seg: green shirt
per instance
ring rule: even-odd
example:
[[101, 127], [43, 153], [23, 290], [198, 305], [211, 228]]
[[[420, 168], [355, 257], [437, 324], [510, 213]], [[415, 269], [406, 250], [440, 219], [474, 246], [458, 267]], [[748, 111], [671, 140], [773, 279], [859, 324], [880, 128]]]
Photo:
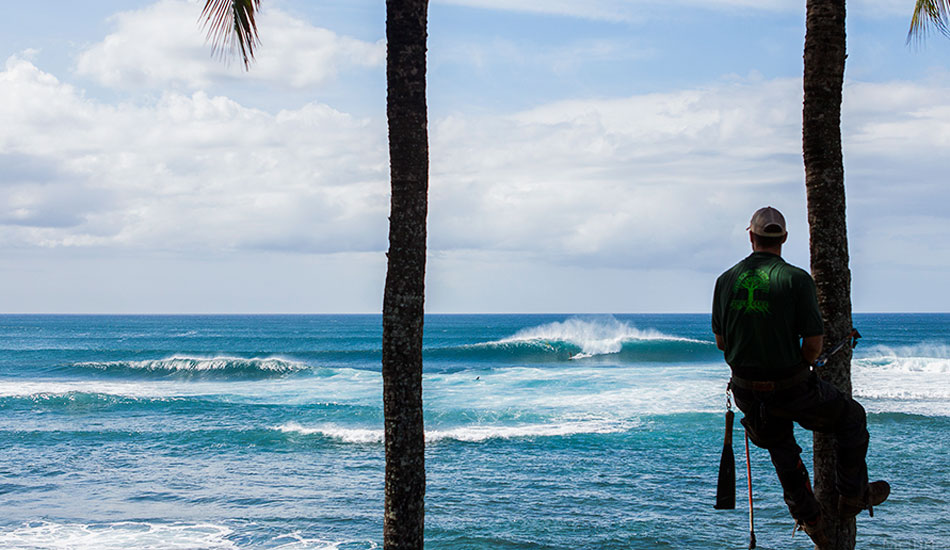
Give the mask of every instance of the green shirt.
[[760, 379], [770, 379], [769, 371], [776, 373], [795, 368], [803, 363], [800, 338], [823, 334], [823, 324], [818, 306], [814, 281], [807, 272], [784, 261], [780, 256], [765, 252], [754, 252], [721, 275], [716, 282], [713, 301], [712, 330], [724, 339], [726, 362], [742, 375]]

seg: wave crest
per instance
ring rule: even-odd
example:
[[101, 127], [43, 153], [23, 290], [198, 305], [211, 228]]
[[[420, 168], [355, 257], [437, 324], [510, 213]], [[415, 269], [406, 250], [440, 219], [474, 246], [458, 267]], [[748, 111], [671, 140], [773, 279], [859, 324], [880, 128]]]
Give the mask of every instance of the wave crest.
[[574, 318], [523, 329], [509, 337], [479, 345], [484, 347], [505, 348], [528, 346], [556, 353], [570, 352], [569, 359], [579, 359], [623, 353], [649, 360], [653, 355], [662, 354], [664, 359], [669, 355], [693, 354], [697, 351], [714, 349], [712, 342], [669, 335], [653, 329], [639, 329], [629, 323], [609, 317], [601, 319], [590, 319]]
[[174, 356], [169, 358], [153, 360], [131, 361], [84, 362], [74, 364], [73, 367], [85, 371], [94, 370], [110, 375], [127, 376], [151, 376], [185, 378], [267, 378], [284, 376], [311, 369], [302, 363], [279, 358], [256, 358], [222, 357], [205, 358], [181, 356]]

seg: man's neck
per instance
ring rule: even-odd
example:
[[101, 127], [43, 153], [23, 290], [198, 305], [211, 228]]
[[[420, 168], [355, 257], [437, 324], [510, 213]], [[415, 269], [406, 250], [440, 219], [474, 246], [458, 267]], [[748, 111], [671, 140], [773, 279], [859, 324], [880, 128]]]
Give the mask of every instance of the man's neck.
[[781, 252], [782, 248], [781, 246], [773, 247], [758, 247], [754, 245], [752, 246], [753, 252], [763, 252], [773, 254], [781, 257]]

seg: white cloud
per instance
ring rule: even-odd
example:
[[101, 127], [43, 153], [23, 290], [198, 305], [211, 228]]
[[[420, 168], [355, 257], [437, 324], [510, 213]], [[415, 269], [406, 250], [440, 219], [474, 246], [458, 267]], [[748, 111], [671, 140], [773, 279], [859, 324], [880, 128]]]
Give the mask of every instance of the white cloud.
[[522, 251], [557, 258], [582, 258], [601, 265], [695, 264], [719, 256], [723, 243], [742, 228], [753, 207], [767, 201], [792, 205], [801, 201], [800, 115], [794, 107], [801, 104], [800, 85], [794, 79], [763, 82], [729, 83], [696, 90], [604, 100], [557, 102], [512, 116], [489, 120], [452, 118], [437, 123], [433, 129], [433, 202], [444, 207], [432, 209], [432, 241], [446, 247], [487, 247]]
[[386, 212], [388, 207], [384, 127], [314, 103], [274, 115], [242, 106], [229, 99], [198, 92], [191, 95], [167, 93], [152, 105], [97, 103], [28, 62], [14, 57], [8, 60], [0, 79], [0, 164], [5, 173], [3, 191], [6, 199], [0, 209], [0, 238], [8, 246], [87, 246], [189, 251], [257, 248], [318, 251], [380, 250], [384, 244]]
[[319, 86], [335, 78], [339, 72], [355, 67], [381, 67], [385, 59], [385, 46], [382, 40], [371, 43], [343, 36], [294, 18], [276, 9], [263, 8], [257, 21], [263, 45], [256, 52], [256, 60], [251, 71], [245, 73], [241, 62], [234, 60], [228, 64], [211, 57], [211, 46], [205, 42], [205, 33], [199, 24], [201, 5], [186, 0], [162, 0], [141, 10], [119, 13], [111, 18], [115, 30], [102, 41], [85, 49], [78, 58], [77, 72], [95, 79], [106, 86], [124, 88], [176, 86], [193, 90], [205, 88], [213, 83], [239, 78], [254, 81], [264, 81], [273, 86], [303, 88]]
[[[751, 212], [760, 205], [773, 204], [787, 213], [794, 237], [788, 249], [799, 264], [808, 264], [801, 147], [801, 83], [799, 79], [728, 81], [700, 89], [615, 99], [557, 102], [507, 117], [489, 118], [454, 117], [433, 123], [431, 243], [442, 249], [493, 249], [586, 265], [698, 267], [717, 265], [735, 249], [745, 250], [744, 226]], [[922, 213], [945, 219], [944, 152], [950, 143], [950, 84], [894, 82], [848, 84], [843, 114], [846, 170], [853, 246], [859, 257], [892, 222], [899, 228], [904, 222], [899, 217]], [[895, 231], [885, 248], [867, 259], [882, 262], [892, 261], [912, 244], [913, 234]], [[950, 242], [946, 224], [928, 223], [934, 239]], [[950, 255], [927, 261], [950, 265]]]
[[[884, 156], [911, 159], [919, 155], [925, 161], [933, 156], [927, 152], [946, 150], [950, 145], [950, 103], [945, 99], [946, 87], [906, 82], [896, 82], [885, 84], [874, 84], [858, 83], [847, 85], [844, 96], [845, 116], [855, 118], [860, 123], [849, 137], [848, 149], [870, 156]], [[922, 144], [930, 145], [926, 151], [918, 149]]]

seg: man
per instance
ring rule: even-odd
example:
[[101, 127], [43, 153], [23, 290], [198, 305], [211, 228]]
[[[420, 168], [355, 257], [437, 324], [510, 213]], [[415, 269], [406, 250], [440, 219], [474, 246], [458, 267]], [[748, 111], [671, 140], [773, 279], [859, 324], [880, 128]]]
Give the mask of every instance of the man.
[[863, 406], [820, 378], [810, 369], [822, 350], [823, 324], [817, 301], [815, 283], [807, 272], [785, 262], [781, 257], [781, 249], [787, 238], [785, 219], [779, 211], [771, 207], [764, 207], [755, 212], [748, 227], [753, 253], [717, 278], [713, 300], [712, 327], [716, 341], [732, 371], [730, 385], [736, 404], [744, 414], [742, 421], [753, 444], [768, 450], [782, 486], [786, 503], [797, 524], [820, 546], [826, 545], [820, 507], [811, 489], [808, 472], [800, 458], [801, 449], [794, 439], [793, 421], [810, 430], [834, 434], [837, 461], [836, 482], [839, 497], [837, 514], [843, 518], [849, 518], [884, 501], [891, 490], [886, 482], [879, 481], [869, 484], [865, 459], [869, 438]]

